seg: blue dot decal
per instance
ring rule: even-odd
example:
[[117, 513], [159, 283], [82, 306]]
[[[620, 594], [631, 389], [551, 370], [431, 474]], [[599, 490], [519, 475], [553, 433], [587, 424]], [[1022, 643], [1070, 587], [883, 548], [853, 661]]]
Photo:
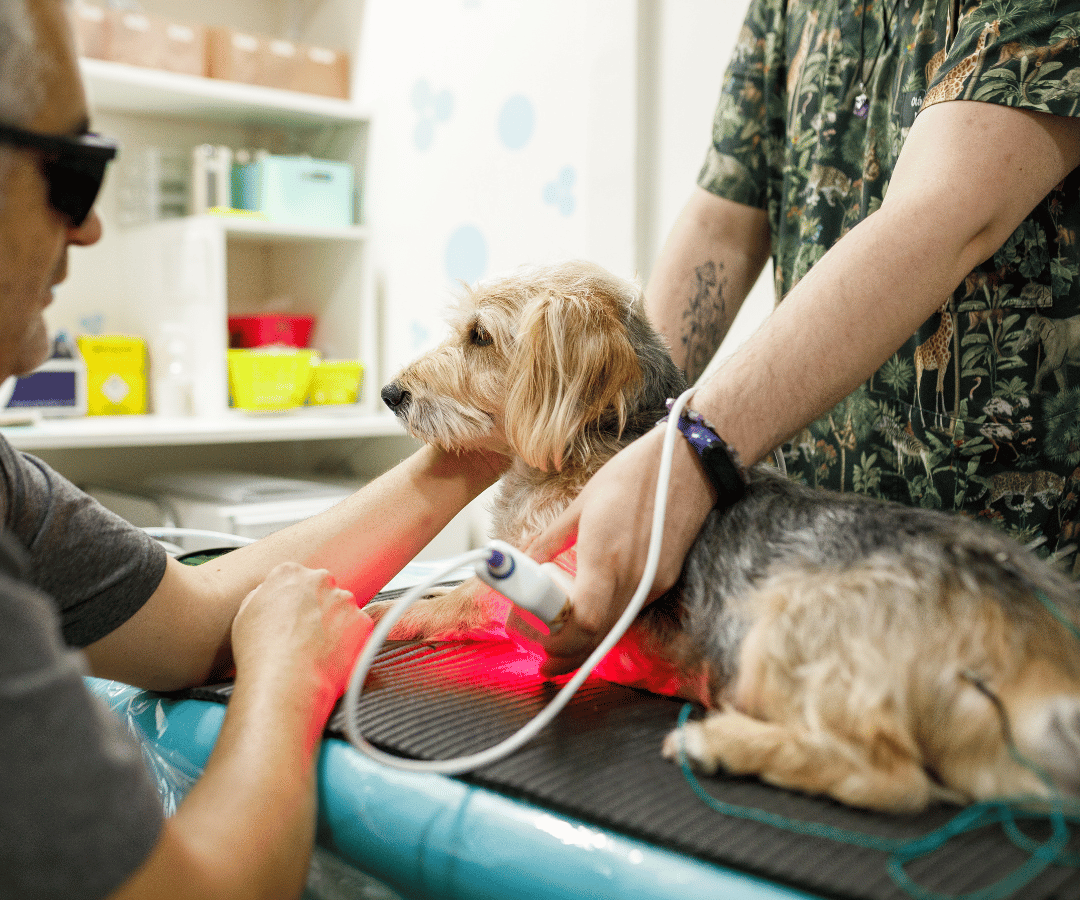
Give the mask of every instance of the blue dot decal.
[[435, 127], [437, 123], [449, 121], [453, 110], [453, 95], [448, 91], [434, 92], [430, 83], [425, 79], [420, 79], [414, 85], [411, 97], [413, 107], [417, 114], [417, 123], [414, 130], [414, 144], [419, 151], [429, 150], [435, 140]]
[[533, 104], [527, 97], [520, 95], [515, 95], [505, 102], [499, 114], [498, 121], [498, 131], [500, 139], [507, 148], [513, 150], [521, 149], [528, 143], [532, 136], [534, 129], [535, 116]]
[[417, 150], [424, 151], [429, 150], [434, 141], [435, 130], [434, 125], [430, 120], [422, 119], [416, 123], [414, 131], [414, 144]]
[[576, 170], [571, 166], [566, 166], [559, 173], [555, 180], [546, 184], [543, 191], [544, 202], [555, 206], [563, 216], [569, 216], [573, 214], [575, 207], [575, 199], [573, 193], [573, 188], [576, 182]]
[[410, 323], [410, 330], [412, 342], [411, 345], [413, 354], [419, 352], [427, 346], [430, 337], [430, 333], [427, 327], [423, 324], [415, 320]]
[[471, 225], [460, 226], [451, 236], [447, 244], [445, 260], [447, 273], [450, 279], [471, 284], [480, 279], [487, 267], [488, 250], [486, 240], [479, 229]]

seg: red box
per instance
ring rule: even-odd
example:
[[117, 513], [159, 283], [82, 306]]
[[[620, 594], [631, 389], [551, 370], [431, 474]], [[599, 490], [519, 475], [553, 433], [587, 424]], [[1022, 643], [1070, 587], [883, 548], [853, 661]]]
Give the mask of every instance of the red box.
[[300, 348], [307, 347], [315, 322], [315, 317], [310, 315], [256, 314], [257, 315], [228, 316], [229, 346], [235, 349], [246, 349], [278, 344]]

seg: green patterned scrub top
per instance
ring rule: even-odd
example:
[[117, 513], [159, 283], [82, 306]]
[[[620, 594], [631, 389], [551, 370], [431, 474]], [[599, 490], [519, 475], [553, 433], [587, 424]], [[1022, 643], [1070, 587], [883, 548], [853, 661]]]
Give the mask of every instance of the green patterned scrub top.
[[[879, 207], [908, 129], [921, 108], [953, 99], [984, 101], [1069, 116], [1080, 115], [1080, 0], [854, 0], [752, 0], [715, 115], [712, 142], [698, 184], [715, 194], [768, 211], [777, 295], [781, 299], [845, 232]], [[971, 272], [950, 298], [868, 382], [784, 448], [789, 470], [808, 483], [838, 490], [854, 490], [919, 506], [956, 510], [998, 523], [1023, 542], [1045, 539], [1039, 553], [1056, 555], [1074, 575], [1080, 501], [1080, 264], [1080, 171], [1074, 171], [1046, 197], [993, 257]]]

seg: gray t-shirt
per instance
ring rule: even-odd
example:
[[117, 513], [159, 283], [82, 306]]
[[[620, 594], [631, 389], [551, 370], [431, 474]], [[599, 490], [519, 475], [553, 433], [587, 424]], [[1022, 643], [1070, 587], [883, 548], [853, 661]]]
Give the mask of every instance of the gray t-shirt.
[[0, 437], [0, 604], [0, 867], [0, 899], [99, 898], [114, 890], [144, 861], [157, 840], [163, 816], [156, 786], [143, 764], [140, 750], [104, 705], [90, 694], [83, 679], [88, 667], [77, 650], [110, 632], [136, 613], [161, 581], [167, 556], [158, 544], [93, 501], [41, 462], [16, 452]]

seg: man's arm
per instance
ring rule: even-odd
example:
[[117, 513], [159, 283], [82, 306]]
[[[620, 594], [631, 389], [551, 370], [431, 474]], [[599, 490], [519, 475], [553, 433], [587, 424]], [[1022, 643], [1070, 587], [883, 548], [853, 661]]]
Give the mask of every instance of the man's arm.
[[653, 270], [646, 292], [648, 314], [653, 325], [667, 338], [674, 361], [685, 373], [690, 384], [696, 381], [708, 365], [761, 272], [771, 250], [768, 220], [765, 211], [719, 197], [701, 188], [695, 189], [676, 221]]
[[[943, 302], [973, 267], [993, 254], [1048, 192], [1080, 163], [1080, 121], [978, 102], [953, 101], [928, 108], [918, 117], [907, 138], [882, 207], [844, 236], [796, 286], [751, 338], [702, 385], [692, 404], [740, 454], [744, 462], [754, 462], [833, 407], [880, 367]], [[531, 546], [534, 556], [544, 560], [564, 546], [568, 535], [577, 530], [578, 570], [570, 622], [546, 642], [549, 672], [564, 671], [579, 663], [623, 611], [638, 581], [646, 554], [661, 433], [656, 429], [616, 456], [593, 478], [569, 510]], [[653, 595], [672, 586], [713, 501], [711, 489], [692, 453], [677, 444], [662, 560]], [[628, 497], [636, 499], [640, 514], [628, 520], [624, 513]]]
[[980, 102], [955, 101], [932, 106], [918, 117], [907, 138], [880, 209], [846, 234], [797, 285], [759, 330], [699, 392], [693, 403], [748, 462], [758, 460], [831, 408], [866, 380], [941, 306], [967, 274], [996, 251], [1042, 199], [1080, 163], [1080, 121]]
[[144, 607], [122, 626], [86, 649], [93, 674], [156, 690], [178, 689], [221, 677], [231, 669], [230, 627], [241, 602], [279, 562], [293, 562], [330, 571], [341, 586], [353, 592], [363, 604], [411, 559], [471, 500], [497, 479], [506, 461], [501, 457], [480, 453], [451, 454], [426, 446], [330, 510], [196, 567], [169, 560], [164, 579]]
[[244, 602], [231, 629], [237, 658], [236, 682], [219, 736], [204, 772], [162, 830], [148, 858], [111, 897], [115, 900], [183, 900], [189, 898], [232, 900], [272, 900], [301, 896], [314, 840], [316, 804], [315, 757], [327, 716], [346, 683], [354, 660], [373, 624], [357, 608], [352, 594], [335, 587], [329, 573], [289, 564], [276, 568]]

